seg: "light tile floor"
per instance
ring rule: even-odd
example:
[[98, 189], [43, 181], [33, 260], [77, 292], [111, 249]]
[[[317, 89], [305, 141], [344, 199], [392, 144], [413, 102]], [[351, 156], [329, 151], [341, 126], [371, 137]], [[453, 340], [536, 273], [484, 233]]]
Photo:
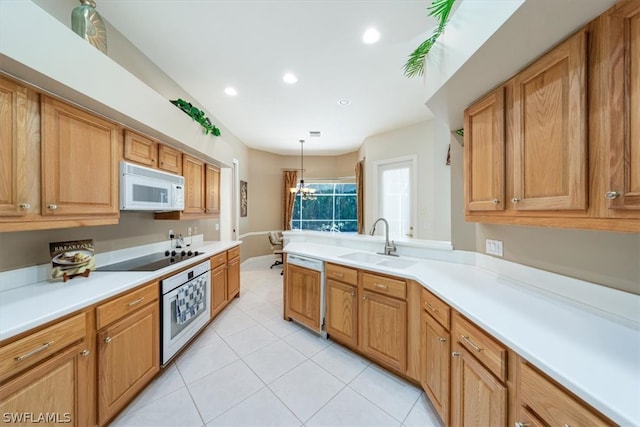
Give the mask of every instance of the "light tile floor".
[[325, 340], [293, 323], [282, 320], [282, 277], [279, 269], [269, 269], [266, 261], [243, 264], [241, 271], [241, 297], [235, 300], [204, 330], [196, 341], [164, 370], [113, 422], [112, 426], [272, 426], [276, 427], [299, 426], [362, 427], [384, 426], [427, 427], [441, 425], [420, 389], [330, 340]]

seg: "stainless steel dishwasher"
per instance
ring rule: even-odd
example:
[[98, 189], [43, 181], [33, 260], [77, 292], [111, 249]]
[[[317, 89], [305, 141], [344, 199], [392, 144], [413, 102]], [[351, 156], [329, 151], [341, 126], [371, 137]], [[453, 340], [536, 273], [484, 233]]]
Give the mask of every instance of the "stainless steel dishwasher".
[[327, 334], [324, 329], [325, 318], [325, 296], [324, 287], [325, 283], [324, 261], [300, 255], [288, 254], [286, 259], [287, 265], [294, 266], [287, 271], [285, 286], [285, 317], [291, 319], [326, 338]]

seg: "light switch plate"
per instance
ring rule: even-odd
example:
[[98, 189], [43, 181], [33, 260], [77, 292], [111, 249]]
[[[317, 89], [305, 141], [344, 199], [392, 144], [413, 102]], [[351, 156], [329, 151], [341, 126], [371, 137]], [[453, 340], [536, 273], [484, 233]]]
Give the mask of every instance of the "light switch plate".
[[501, 257], [503, 256], [503, 242], [498, 240], [486, 239], [486, 254], [493, 255]]

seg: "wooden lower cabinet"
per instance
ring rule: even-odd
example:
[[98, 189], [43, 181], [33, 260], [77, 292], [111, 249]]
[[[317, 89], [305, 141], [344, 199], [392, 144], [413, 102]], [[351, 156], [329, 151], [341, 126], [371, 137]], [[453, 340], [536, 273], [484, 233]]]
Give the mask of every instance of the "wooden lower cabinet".
[[211, 270], [211, 318], [215, 317], [226, 305], [228, 301], [227, 290], [227, 269], [225, 265], [221, 265]]
[[518, 368], [518, 398], [516, 423], [531, 426], [541, 425], [598, 426], [611, 426], [615, 424], [598, 414], [580, 400], [574, 397], [526, 361], [520, 357]]
[[309, 269], [294, 265], [288, 264], [285, 279], [285, 317], [296, 320], [312, 329], [316, 331], [320, 331], [320, 309], [321, 275], [319, 271]]
[[0, 345], [0, 412], [4, 423], [21, 425], [44, 424], [61, 424], [77, 426], [95, 425], [95, 388], [94, 372], [95, 365], [92, 328], [94, 317], [91, 312], [83, 312], [38, 329], [21, 338]]
[[0, 386], [0, 412], [3, 417], [3, 422], [21, 425], [43, 424], [50, 425], [68, 425], [81, 427], [94, 424], [90, 419], [91, 393], [87, 393], [87, 384], [92, 381], [88, 374], [91, 361], [90, 353], [85, 342], [81, 342], [73, 345], [22, 374]]
[[476, 360], [457, 340], [453, 345], [451, 373], [452, 390], [451, 397], [451, 426], [479, 426], [483, 427], [498, 426], [507, 426], [507, 388], [496, 379], [489, 370]]
[[237, 297], [240, 292], [240, 260], [239, 256], [229, 260], [227, 264], [227, 296], [229, 301], [233, 298]]
[[431, 402], [445, 425], [448, 425], [449, 421], [450, 363], [451, 355], [450, 333], [433, 318], [424, 311], [421, 315], [421, 384]]
[[353, 347], [357, 347], [357, 290], [356, 286], [345, 284], [332, 279], [327, 279], [325, 285], [326, 308], [325, 312], [326, 332], [334, 339], [345, 344]]
[[361, 291], [359, 326], [360, 348], [365, 354], [382, 363], [401, 372], [406, 372], [406, 351], [407, 347], [406, 336], [407, 321], [406, 317], [407, 307], [407, 302], [368, 291]]
[[129, 403], [133, 397], [149, 383], [159, 370], [160, 359], [159, 354], [159, 304], [156, 300], [132, 314], [101, 330], [97, 333], [98, 347], [98, 421], [100, 425], [104, 425]]

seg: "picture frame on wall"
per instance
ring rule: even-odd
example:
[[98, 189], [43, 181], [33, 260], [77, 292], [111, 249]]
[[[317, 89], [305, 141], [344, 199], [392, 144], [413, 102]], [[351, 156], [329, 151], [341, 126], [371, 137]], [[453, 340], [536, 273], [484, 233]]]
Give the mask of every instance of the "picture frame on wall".
[[240, 180], [240, 216], [243, 217], [247, 217], [247, 209], [248, 201], [247, 203], [248, 195], [248, 185], [246, 181], [245, 181]]

